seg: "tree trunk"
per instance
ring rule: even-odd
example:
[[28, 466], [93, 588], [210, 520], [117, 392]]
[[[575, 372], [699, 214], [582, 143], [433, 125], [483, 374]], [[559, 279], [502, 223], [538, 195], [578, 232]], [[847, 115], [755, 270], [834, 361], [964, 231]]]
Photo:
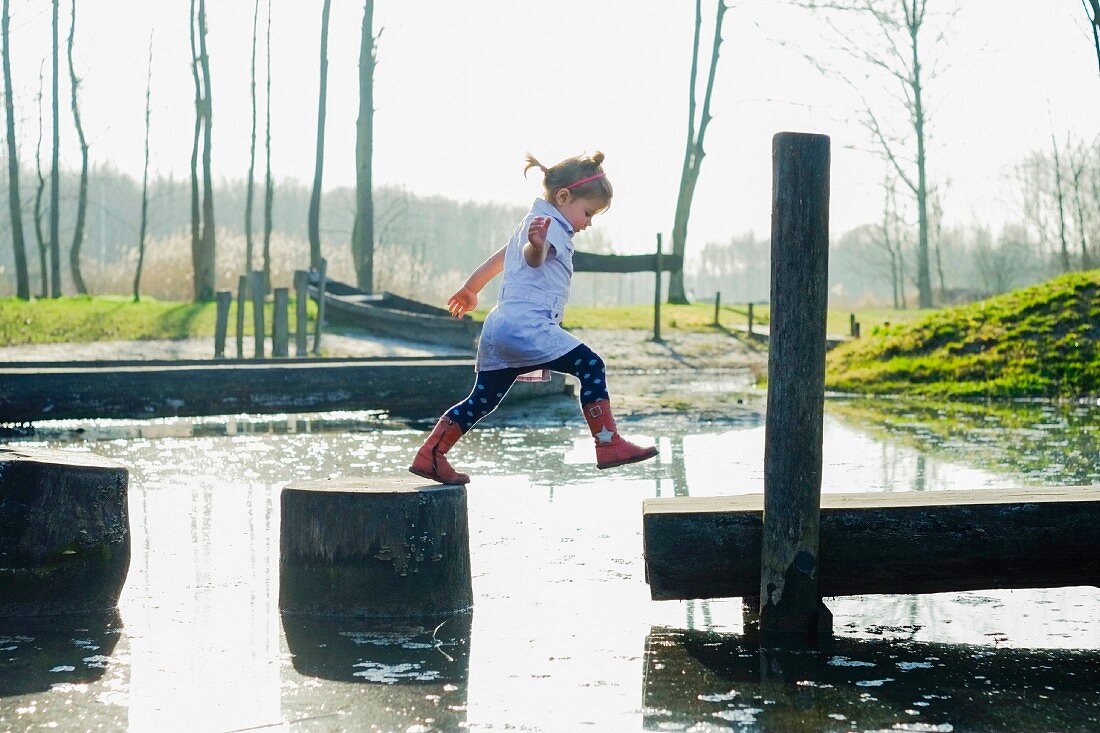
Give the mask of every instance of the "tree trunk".
[[1087, 0], [1086, 12], [1089, 17], [1090, 25], [1097, 57], [1098, 65], [1100, 65], [1100, 0]]
[[42, 200], [45, 190], [45, 179], [42, 172], [41, 157], [41, 150], [43, 127], [42, 100], [44, 83], [44, 74], [40, 64], [39, 89], [37, 100], [38, 108], [38, 138], [36, 142], [35, 159], [37, 181], [33, 213], [34, 217], [34, 224], [39, 260], [40, 298], [47, 298], [49, 291], [48, 242], [44, 234], [42, 224]]
[[52, 153], [50, 183], [50, 233], [51, 297], [56, 298], [61, 297], [61, 277], [59, 228], [60, 193], [59, 148], [59, 54], [58, 31], [59, 0], [52, 0], [52, 77], [51, 81], [52, 99]]
[[[689, 125], [683, 166], [672, 235], [672, 254], [684, 261], [686, 250], [686, 235], [691, 206], [702, 161], [705, 155], [704, 144], [705, 133], [711, 117], [709, 110], [721, 42], [721, 32], [726, 6], [723, 0], [718, 0], [715, 17], [715, 26], [708, 77], [701, 114], [696, 130], [695, 105], [695, 91], [698, 69], [701, 16], [701, 0], [696, 0], [696, 15], [693, 42], [693, 53], [689, 84]], [[671, 304], [684, 304], [688, 302], [684, 286], [683, 273], [682, 269], [670, 273], [667, 302]]]
[[1077, 225], [1081, 255], [1081, 270], [1086, 271], [1092, 269], [1092, 262], [1088, 249], [1084, 207], [1081, 195], [1082, 182], [1081, 178], [1085, 168], [1085, 153], [1081, 150], [1081, 159], [1071, 161], [1073, 180], [1074, 207], [1077, 221]]
[[253, 268], [253, 248], [252, 223], [254, 175], [256, 152], [256, 126], [257, 122], [256, 105], [256, 53], [259, 0], [255, 0], [252, 35], [250, 74], [251, 120], [250, 147], [250, 154], [246, 190], [245, 219], [244, 223], [246, 243], [244, 272], [251, 272]]
[[138, 258], [133, 286], [133, 299], [135, 303], [140, 301], [140, 287], [145, 251], [145, 239], [147, 226], [149, 149], [151, 105], [151, 79], [153, 44], [153, 32], [150, 36], [147, 71], [147, 86], [145, 98], [145, 118], [144, 157], [142, 191], [138, 249]]
[[203, 144], [203, 178], [202, 237], [200, 267], [197, 275], [201, 274], [199, 297], [200, 301], [212, 301], [215, 294], [216, 258], [214, 204], [211, 166], [212, 146], [212, 91], [209, 60], [206, 37], [207, 32], [205, 0], [199, 0], [199, 39], [204, 97], [203, 111], [204, 115]]
[[87, 201], [88, 175], [88, 146], [83, 130], [79, 111], [78, 96], [79, 80], [76, 75], [73, 60], [73, 49], [75, 32], [76, 0], [71, 0], [70, 30], [67, 45], [67, 55], [71, 85], [71, 107], [81, 152], [81, 172], [79, 182], [76, 219], [70, 251], [70, 271], [77, 294], [86, 295], [87, 291], [80, 269], [80, 251], [83, 243]]
[[910, 28], [913, 71], [912, 81], [913, 103], [913, 120], [917, 149], [917, 186], [916, 195], [918, 214], [918, 251], [917, 272], [918, 304], [920, 308], [932, 308], [933, 302], [930, 273], [928, 210], [928, 197], [926, 163], [925, 119], [922, 96], [921, 68], [918, 50], [918, 36], [923, 18], [923, 8], [918, 14], [914, 6]]
[[1052, 133], [1055, 182], [1055, 194], [1058, 206], [1060, 249], [1063, 272], [1068, 273], [1072, 269], [1066, 232], [1065, 198], [1061, 170], [1060, 156], [1056, 139]]
[[22, 209], [19, 185], [19, 177], [20, 171], [16, 143], [13, 99], [10, 60], [10, 25], [9, 0], [3, 0], [2, 13], [2, 28], [3, 68], [8, 156], [9, 189], [8, 194], [15, 268], [16, 272], [16, 289], [17, 297], [26, 300], [30, 299], [30, 290], [22, 216]]
[[191, 246], [193, 277], [193, 293], [195, 300], [200, 300], [200, 277], [201, 249], [202, 245], [200, 223], [200, 193], [198, 173], [199, 148], [203, 119], [203, 106], [202, 87], [199, 75], [199, 61], [196, 37], [196, 0], [190, 0], [190, 35], [191, 67], [194, 86], [195, 118], [192, 149], [190, 161], [191, 225]]
[[373, 34], [373, 0], [365, 0], [361, 34], [359, 69], [359, 113], [356, 129], [356, 206], [352, 237], [352, 253], [358, 288], [370, 294], [374, 289], [374, 212], [372, 190], [373, 114], [373, 78], [375, 66], [375, 38]]
[[270, 106], [271, 88], [271, 59], [270, 46], [271, 4], [269, 0], [266, 11], [266, 39], [265, 43], [266, 71], [265, 81], [266, 87], [265, 106], [265, 183], [264, 206], [263, 261], [264, 282], [266, 286], [270, 286], [271, 259], [270, 252], [270, 243], [272, 228], [272, 215], [274, 191], [271, 167], [271, 110]]
[[318, 100], [315, 171], [308, 215], [308, 233], [310, 245], [311, 268], [319, 268], [322, 256], [319, 229], [320, 204], [321, 200], [324, 156], [325, 126], [327, 88], [327, 51], [329, 16], [331, 0], [324, 0], [321, 23], [320, 54], [320, 74]]

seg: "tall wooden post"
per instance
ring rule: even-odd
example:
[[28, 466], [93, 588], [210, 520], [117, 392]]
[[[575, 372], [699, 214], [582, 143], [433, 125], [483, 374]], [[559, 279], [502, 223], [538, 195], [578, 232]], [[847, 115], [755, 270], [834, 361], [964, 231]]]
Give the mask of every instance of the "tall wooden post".
[[662, 234], [657, 232], [657, 247], [655, 257], [655, 272], [654, 317], [654, 332], [653, 341], [658, 342], [662, 341], [660, 330], [660, 317], [662, 282]]
[[307, 355], [307, 338], [308, 334], [307, 327], [308, 281], [308, 272], [303, 270], [296, 270], [294, 274], [294, 284], [296, 301], [295, 344], [297, 357], [303, 357]]
[[720, 326], [720, 318], [719, 318], [721, 298], [721, 292], [717, 291], [715, 297], [714, 319], [713, 324], [715, 326]]
[[753, 335], [754, 321], [754, 305], [751, 301], [747, 305], [747, 332], [750, 337]]
[[318, 308], [317, 319], [315, 325], [314, 338], [312, 352], [314, 355], [318, 355], [322, 352], [320, 347], [324, 321], [325, 311], [325, 298], [327, 267], [327, 259], [321, 258], [318, 270], [319, 274], [318, 289]]
[[233, 294], [229, 291], [217, 291], [215, 295], [216, 305], [215, 344], [215, 359], [225, 358], [225, 345], [228, 323], [228, 314]]
[[272, 356], [277, 357], [288, 357], [288, 343], [289, 339], [288, 320], [289, 288], [274, 288], [272, 339]]
[[831, 615], [821, 602], [818, 587], [820, 498], [822, 463], [822, 433], [828, 280], [828, 228], [830, 141], [825, 135], [782, 132], [773, 137], [773, 196], [771, 250], [771, 303], [768, 392], [764, 466], [764, 506], [760, 589], [761, 632], [830, 633]]
[[264, 358], [265, 329], [264, 322], [264, 311], [265, 291], [263, 271], [253, 271], [250, 276], [250, 287], [253, 310], [254, 328], [254, 358], [260, 359]]
[[236, 359], [244, 359], [244, 332], [245, 306], [247, 295], [248, 279], [248, 275], [240, 275], [238, 281], [236, 324]]

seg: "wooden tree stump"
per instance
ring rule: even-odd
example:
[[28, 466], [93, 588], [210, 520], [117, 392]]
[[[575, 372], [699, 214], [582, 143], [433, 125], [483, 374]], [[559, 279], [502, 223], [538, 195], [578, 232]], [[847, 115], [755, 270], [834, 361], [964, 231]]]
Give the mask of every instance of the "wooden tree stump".
[[128, 472], [125, 467], [92, 454], [36, 448], [0, 448], [0, 617], [97, 611], [115, 608], [124, 584], [130, 560], [130, 538], [127, 505]]
[[280, 568], [280, 610], [289, 613], [377, 618], [420, 618], [445, 617], [472, 607], [466, 492], [463, 486], [442, 486], [411, 478], [348, 478], [319, 480], [290, 485], [283, 490], [281, 499]]

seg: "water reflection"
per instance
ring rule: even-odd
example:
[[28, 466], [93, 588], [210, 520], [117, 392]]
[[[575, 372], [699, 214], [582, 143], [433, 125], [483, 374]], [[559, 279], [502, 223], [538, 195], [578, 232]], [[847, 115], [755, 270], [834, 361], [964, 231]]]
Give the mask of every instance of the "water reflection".
[[1095, 681], [1100, 673], [1100, 651], [1034, 650], [877, 639], [832, 638], [814, 649], [767, 646], [743, 635], [654, 627], [646, 637], [643, 679], [644, 728], [648, 730], [762, 730], [805, 731], [836, 730], [1004, 731], [1093, 730], [1100, 719], [1100, 699], [1095, 694]]
[[[842, 645], [812, 661], [822, 687], [791, 682], [801, 658], [777, 657], [784, 678], [760, 679], [760, 649], [737, 649], [727, 671], [703, 652], [716, 636], [685, 647], [681, 627], [740, 629], [740, 601], [651, 602], [644, 580], [640, 512], [643, 497], [757, 492], [763, 489], [763, 414], [750, 400], [715, 420], [670, 410], [620, 419], [625, 435], [661, 442], [659, 459], [614, 471], [595, 471], [592, 446], [574, 401], [549, 399], [542, 404], [508, 405], [455, 447], [455, 464], [473, 474], [469, 501], [475, 617], [453, 627], [382, 633], [378, 628], [282, 620], [277, 610], [279, 491], [285, 483], [332, 476], [403, 475], [426, 427], [373, 413], [217, 417], [194, 420], [68, 422], [36, 425], [27, 439], [52, 447], [93, 451], [130, 467], [132, 563], [120, 604], [127, 629], [103, 632], [116, 641], [102, 677], [70, 681], [97, 652], [65, 656], [85, 634], [61, 635], [56, 658], [43, 656], [32, 691], [19, 692], [27, 641], [4, 641], [0, 651], [0, 730], [27, 728], [26, 711], [78, 707], [107, 729], [129, 726], [136, 730], [228, 730], [282, 725], [316, 729], [371, 729], [448, 730], [464, 722], [469, 730], [616, 730], [745, 727], [784, 707], [784, 725], [799, 708], [821, 727], [945, 720], [949, 711], [959, 730], [1013, 693], [1010, 660], [1035, 670], [1020, 673], [1030, 686], [1005, 708], [1050, 718], [1049, 729], [1096, 729], [1094, 702], [1080, 704], [1072, 695], [1092, 694], [1073, 685], [1087, 673], [1095, 678], [1100, 636], [1100, 592], [1092, 588], [829, 599]], [[904, 412], [860, 419], [847, 410], [856, 400], [826, 404], [823, 491], [911, 491], [1100, 481], [1100, 456], [1095, 451], [1099, 407], [1063, 415], [1022, 406], [1023, 418], [997, 408], [951, 435]], [[899, 669], [896, 662], [931, 662], [936, 655], [947, 664], [942, 691], [929, 668]], [[990, 695], [980, 679], [966, 699], [966, 675], [995, 679]], [[1030, 430], [1056, 436], [1076, 457], [1058, 458], [1059, 447]], [[647, 693], [645, 708], [638, 696], [638, 671], [645, 663]], [[1044, 665], [1080, 673], [1059, 677], [1037, 676]], [[766, 713], [737, 712], [755, 694]], [[874, 663], [874, 668], [827, 663], [835, 657]], [[682, 659], [684, 675], [666, 679], [672, 658]], [[640, 656], [649, 647], [673, 655], [656, 661]], [[0, 626], [0, 638], [37, 637]], [[698, 390], [725, 399], [715, 386], [700, 384]], [[60, 726], [84, 730], [81, 717]], [[857, 683], [894, 677], [876, 688]]]
[[130, 681], [126, 645], [119, 650], [119, 642], [123, 635], [120, 613], [115, 610], [110, 612], [74, 614], [31, 618], [0, 618], [0, 728], [11, 730], [35, 727], [55, 727], [62, 721], [79, 721], [81, 728], [117, 730], [126, 728], [128, 716], [125, 691]]
[[[419, 725], [422, 730], [455, 730], [466, 726], [471, 614], [459, 614], [443, 622], [425, 627], [350, 619], [318, 618], [283, 614], [282, 622], [292, 667], [283, 669], [282, 720], [324, 729], [367, 730], [407, 730]], [[316, 717], [317, 711], [336, 708], [330, 716]]]

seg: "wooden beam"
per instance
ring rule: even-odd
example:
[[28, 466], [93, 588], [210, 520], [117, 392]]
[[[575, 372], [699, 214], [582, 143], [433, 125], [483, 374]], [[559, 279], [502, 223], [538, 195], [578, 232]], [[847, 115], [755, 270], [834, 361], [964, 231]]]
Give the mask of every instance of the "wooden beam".
[[[573, 258], [574, 272], [583, 272], [624, 273], [648, 272], [655, 272], [657, 267], [657, 258], [655, 254], [635, 255], [607, 255], [579, 252], [575, 252]], [[676, 272], [681, 270], [683, 265], [683, 258], [677, 255], [662, 254], [660, 265], [662, 272]]]
[[[1100, 531], [1100, 486], [884, 493], [823, 494], [821, 499], [819, 591], [824, 596], [888, 593], [925, 593], [986, 589], [1100, 585]], [[647, 578], [654, 600], [754, 596], [759, 592], [763, 501], [761, 493], [740, 496], [649, 499], [643, 502], [643, 536]]]

